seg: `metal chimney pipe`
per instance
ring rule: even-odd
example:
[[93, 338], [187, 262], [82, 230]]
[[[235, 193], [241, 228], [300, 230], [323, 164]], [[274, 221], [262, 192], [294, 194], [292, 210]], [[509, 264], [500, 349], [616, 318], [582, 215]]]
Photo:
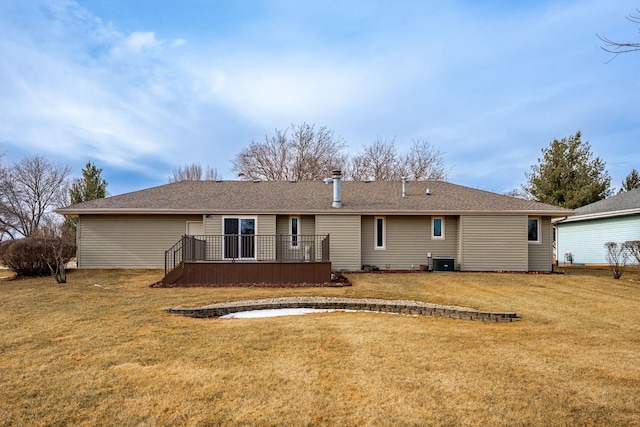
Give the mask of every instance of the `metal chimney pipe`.
[[407, 179], [404, 175], [402, 178], [402, 197], [407, 197], [406, 187], [407, 181]]
[[337, 169], [332, 171], [333, 187], [333, 200], [332, 207], [337, 208], [342, 207], [341, 196], [341, 189], [340, 185], [341, 181], [341, 170]]

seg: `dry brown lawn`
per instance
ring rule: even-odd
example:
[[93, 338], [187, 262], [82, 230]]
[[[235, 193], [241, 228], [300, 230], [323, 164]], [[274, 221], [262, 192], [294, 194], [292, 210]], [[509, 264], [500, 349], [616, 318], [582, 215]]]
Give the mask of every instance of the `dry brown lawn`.
[[[608, 273], [581, 270], [562, 275], [448, 273], [351, 275], [353, 287], [313, 289], [238, 289], [193, 288], [152, 289], [147, 286], [162, 276], [160, 271], [72, 271], [67, 285], [58, 285], [50, 278], [0, 282], [0, 425], [129, 425], [144, 426], [167, 425], [321, 425], [494, 425], [517, 426], [594, 425], [640, 425], [640, 284], [632, 273], [615, 282]], [[490, 310], [517, 312], [524, 320], [506, 325], [436, 318], [372, 313], [328, 313], [261, 319], [195, 319], [168, 315], [161, 309], [171, 306], [194, 306], [229, 300], [306, 295], [410, 299]]]

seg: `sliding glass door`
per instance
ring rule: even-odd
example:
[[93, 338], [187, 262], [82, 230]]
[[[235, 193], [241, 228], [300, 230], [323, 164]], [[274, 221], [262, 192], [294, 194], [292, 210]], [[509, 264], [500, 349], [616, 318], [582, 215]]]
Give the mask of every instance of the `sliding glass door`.
[[255, 244], [256, 218], [224, 218], [224, 258], [229, 259], [256, 259], [255, 251], [256, 243]]

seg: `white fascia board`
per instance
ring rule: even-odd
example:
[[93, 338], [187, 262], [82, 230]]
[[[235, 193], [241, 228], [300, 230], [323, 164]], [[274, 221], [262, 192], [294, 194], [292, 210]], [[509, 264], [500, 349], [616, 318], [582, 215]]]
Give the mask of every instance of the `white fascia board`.
[[640, 214], [640, 208], [635, 208], [633, 209], [621, 210], [615, 211], [603, 212], [573, 216], [557, 222], [561, 223], [574, 222], [590, 220], [623, 216], [638, 214]]

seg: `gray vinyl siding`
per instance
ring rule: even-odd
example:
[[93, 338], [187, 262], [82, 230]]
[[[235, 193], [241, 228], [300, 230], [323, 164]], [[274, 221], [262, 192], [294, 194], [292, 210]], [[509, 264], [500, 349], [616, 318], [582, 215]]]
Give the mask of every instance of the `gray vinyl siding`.
[[465, 271], [528, 271], [528, 246], [527, 235], [528, 215], [521, 216], [461, 216], [461, 257], [462, 261], [461, 269]]
[[276, 219], [275, 215], [254, 215], [248, 214], [246, 215], [207, 215], [204, 220], [205, 234], [210, 235], [223, 235], [223, 218], [228, 217], [255, 218], [257, 219], [256, 224], [256, 233], [260, 235], [276, 235]]
[[361, 222], [360, 215], [317, 215], [315, 223], [316, 225], [316, 230], [315, 234], [322, 235], [330, 234], [330, 257], [332, 265], [332, 269], [348, 271], [360, 270], [361, 266]]
[[257, 218], [258, 218], [256, 228], [257, 226], [257, 234], [262, 235], [276, 235], [276, 215], [258, 215]]
[[565, 262], [565, 254], [570, 253], [573, 257], [573, 262], [581, 264], [607, 264], [604, 244], [608, 242], [622, 243], [631, 240], [640, 240], [640, 214], [582, 221], [570, 222], [557, 224], [557, 256], [560, 263]]
[[[276, 215], [254, 215], [248, 214], [246, 215], [207, 215], [204, 220], [205, 234], [210, 235], [219, 236], [224, 233], [223, 226], [223, 218], [231, 217], [256, 218], [256, 233], [259, 235], [276, 235]], [[222, 258], [222, 245], [213, 245], [208, 248], [210, 257], [217, 259]], [[265, 247], [261, 253], [256, 254], [258, 259], [269, 259], [275, 252], [275, 242], [271, 248]]]
[[546, 272], [551, 271], [553, 262], [553, 230], [550, 217], [540, 217], [540, 243], [528, 243], [528, 255], [529, 261], [528, 271]]
[[431, 240], [431, 216], [385, 216], [385, 249], [375, 249], [374, 244], [374, 216], [362, 216], [362, 234], [361, 238], [362, 252], [362, 264], [376, 266], [381, 269], [418, 269], [420, 265], [428, 265], [427, 253], [431, 253], [433, 257], [441, 256], [456, 257], [457, 251], [458, 221], [456, 217], [444, 217], [445, 240]]
[[207, 235], [222, 235], [222, 215], [205, 215], [204, 223], [205, 233]]
[[[303, 215], [298, 217], [300, 218], [300, 228], [299, 235], [313, 235], [316, 233], [315, 228], [315, 217], [311, 215]], [[298, 215], [278, 215], [276, 222], [276, 234], [289, 235], [289, 218], [292, 216], [296, 216]]]
[[457, 240], [456, 257], [455, 261], [458, 269], [462, 269], [461, 267], [464, 263], [462, 247], [463, 246], [462, 231], [462, 221], [461, 217], [458, 217], [457, 224], [458, 225], [457, 230]]
[[202, 215], [165, 216], [161, 215], [81, 215], [78, 221], [78, 267], [83, 268], [164, 268], [164, 257], [165, 251], [172, 247], [186, 232], [186, 221], [202, 221]]

